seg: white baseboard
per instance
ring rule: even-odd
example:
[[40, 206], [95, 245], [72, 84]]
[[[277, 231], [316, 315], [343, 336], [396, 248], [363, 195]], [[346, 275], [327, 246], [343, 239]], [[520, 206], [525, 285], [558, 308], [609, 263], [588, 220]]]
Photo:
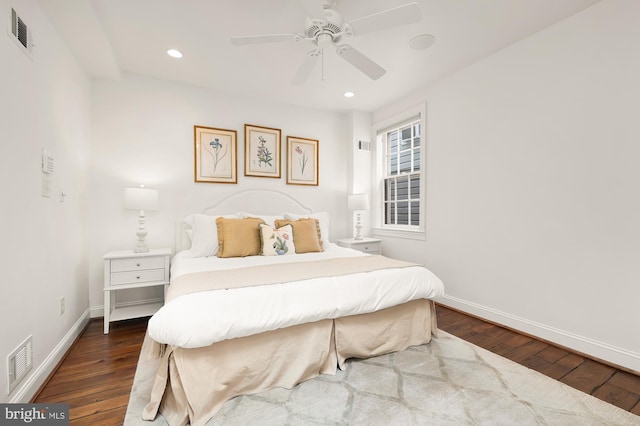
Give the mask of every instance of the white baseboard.
[[97, 306], [92, 306], [88, 309], [90, 309], [90, 318], [100, 318], [104, 317], [104, 307], [101, 305]]
[[508, 327], [586, 355], [595, 359], [619, 366], [640, 375], [640, 354], [617, 347], [582, 336], [522, 318], [487, 307], [450, 296], [446, 295], [436, 301], [441, 304]]
[[15, 393], [9, 402], [12, 403], [29, 403], [36, 393], [71, 347], [77, 338], [83, 331], [89, 321], [89, 310], [87, 309], [76, 322], [58, 344], [39, 366], [35, 370], [17, 389]]

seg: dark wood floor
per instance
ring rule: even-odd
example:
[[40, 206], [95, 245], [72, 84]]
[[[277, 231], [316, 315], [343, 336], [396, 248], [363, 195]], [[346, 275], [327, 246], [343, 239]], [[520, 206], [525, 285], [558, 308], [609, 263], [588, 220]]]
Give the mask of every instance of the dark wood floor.
[[590, 359], [544, 342], [447, 308], [439, 305], [437, 309], [438, 324], [439, 328], [476, 345], [530, 368], [575, 388], [640, 416], [640, 377]]
[[40, 403], [68, 403], [70, 407], [70, 424], [98, 426], [107, 425], [119, 426], [123, 423], [139, 355], [146, 330], [148, 318], [111, 323], [109, 335], [103, 335], [103, 320], [92, 320], [82, 335], [75, 343], [57, 370], [42, 389], [33, 402]]
[[[103, 335], [102, 320], [93, 320], [33, 402], [70, 404], [71, 425], [122, 425], [131, 387], [148, 319], [137, 319], [112, 324], [110, 335]], [[470, 342], [528, 367], [640, 416], [640, 377], [597, 362], [554, 346], [439, 305], [437, 311], [439, 328]]]

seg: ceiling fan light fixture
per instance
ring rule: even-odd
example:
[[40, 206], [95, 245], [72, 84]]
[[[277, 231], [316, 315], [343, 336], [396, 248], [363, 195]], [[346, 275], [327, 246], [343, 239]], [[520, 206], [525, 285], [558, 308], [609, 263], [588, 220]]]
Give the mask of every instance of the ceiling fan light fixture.
[[435, 36], [428, 34], [423, 34], [414, 37], [409, 41], [408, 45], [410, 49], [418, 51], [419, 50], [425, 50], [433, 45], [435, 41]]
[[349, 98], [354, 97], [355, 95], [355, 93], [350, 91], [348, 91], [344, 93], [344, 97]]
[[333, 43], [333, 39], [331, 35], [326, 33], [322, 33], [322, 34], [317, 35], [316, 42], [318, 47], [323, 48], [331, 46]]
[[182, 58], [183, 56], [182, 52], [176, 49], [168, 49], [167, 52], [168, 55], [174, 58]]

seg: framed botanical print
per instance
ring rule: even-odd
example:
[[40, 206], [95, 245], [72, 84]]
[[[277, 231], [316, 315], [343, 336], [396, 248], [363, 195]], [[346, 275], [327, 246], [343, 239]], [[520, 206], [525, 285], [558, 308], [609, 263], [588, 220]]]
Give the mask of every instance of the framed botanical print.
[[194, 146], [195, 164], [194, 168], [195, 182], [220, 183], [237, 183], [237, 132], [233, 130], [205, 127], [196, 125], [194, 128]]
[[244, 176], [251, 176], [277, 178], [281, 178], [281, 168], [280, 170], [281, 158], [280, 154], [281, 148], [281, 130], [279, 129], [245, 124], [245, 163]]
[[287, 138], [287, 184], [304, 185], [313, 185], [317, 186], [319, 183], [318, 158], [319, 141], [315, 139], [304, 138], [289, 136]]

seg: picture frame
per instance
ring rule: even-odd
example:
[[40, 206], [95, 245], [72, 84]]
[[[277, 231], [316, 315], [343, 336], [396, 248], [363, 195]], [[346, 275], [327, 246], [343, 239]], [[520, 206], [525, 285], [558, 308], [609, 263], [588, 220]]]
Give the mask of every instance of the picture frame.
[[244, 175], [248, 176], [272, 178], [281, 178], [281, 129], [245, 124], [244, 128], [245, 136], [245, 162]]
[[287, 184], [296, 185], [304, 185], [319, 186], [319, 140], [292, 136], [287, 136]]
[[234, 130], [224, 129], [194, 125], [194, 181], [208, 183], [226, 183], [237, 184], [237, 132]]

